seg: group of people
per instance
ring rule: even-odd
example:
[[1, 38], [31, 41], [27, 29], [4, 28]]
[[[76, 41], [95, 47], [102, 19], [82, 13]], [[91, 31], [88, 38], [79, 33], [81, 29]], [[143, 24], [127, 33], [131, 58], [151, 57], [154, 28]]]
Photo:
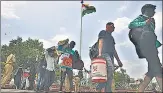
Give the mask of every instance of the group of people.
[[[73, 91], [73, 80], [78, 81], [77, 85], [75, 89], [75, 91], [79, 91], [78, 88], [80, 86], [78, 86], [80, 82], [78, 82], [82, 79], [83, 75], [82, 72], [84, 65], [83, 61], [81, 59], [79, 54], [77, 50], [74, 51], [73, 48], [75, 47], [75, 43], [76, 42], [72, 41], [69, 43], [68, 44], [69, 40], [70, 39], [66, 39], [66, 40], [61, 41], [58, 43], [58, 47], [53, 47], [46, 49], [46, 50], [45, 54], [43, 58], [38, 66], [38, 75], [37, 90], [40, 91], [44, 90], [45, 91], [49, 91], [50, 86], [53, 84], [55, 77], [55, 67], [58, 63], [59, 64], [61, 69], [60, 84], [60, 91], [63, 91], [62, 86], [63, 88], [64, 81], [65, 83], [65, 87], [66, 91], [68, 92]], [[67, 79], [68, 83], [67, 81], [66, 83], [65, 80], [67, 76], [68, 81]], [[73, 76], [73, 73], [76, 72], [75, 76]]]
[[26, 64], [25, 62], [24, 65], [20, 65], [14, 74], [14, 83], [16, 87], [16, 89], [24, 89], [33, 90], [34, 88], [36, 73], [36, 71], [35, 62], [34, 62], [30, 60], [28, 60]]
[[[60, 91], [64, 91], [63, 90], [62, 88], [64, 83], [66, 84], [65, 87], [67, 91], [73, 91], [73, 81], [75, 84], [75, 91], [79, 91], [80, 80], [83, 78], [83, 74], [82, 71], [84, 66], [84, 62], [82, 61], [80, 56], [77, 50], [74, 51], [73, 49], [75, 46], [75, 42], [73, 41], [72, 40], [69, 44], [69, 39], [67, 39], [59, 42], [57, 47], [55, 46], [52, 47], [45, 50], [45, 52], [40, 61], [38, 65], [36, 66], [34, 63], [36, 63], [37, 62], [27, 62], [27, 65], [26, 63], [24, 68], [24, 66], [20, 66], [17, 70], [14, 76], [14, 82], [16, 86], [17, 89], [28, 89], [33, 90], [34, 88], [34, 82], [36, 85], [36, 90], [39, 91], [49, 91], [50, 86], [53, 84], [55, 78], [56, 66], [58, 64], [60, 65], [61, 69], [60, 74], [61, 72], [60, 85]], [[71, 59], [71, 66], [65, 66], [65, 64], [63, 64], [63, 61], [65, 61], [65, 57], [64, 54], [66, 53], [71, 55], [67, 56]], [[67, 79], [69, 80], [64, 80]]]
[[[139, 88], [139, 92], [143, 92], [153, 77], [156, 77], [156, 79], [160, 87], [160, 88], [162, 92], [162, 65], [158, 56], [158, 52], [157, 48], [161, 46], [162, 45], [157, 39], [157, 37], [155, 33], [155, 21], [153, 17], [155, 13], [156, 6], [151, 4], [147, 4], [143, 6], [141, 10], [142, 14], [140, 15], [130, 23], [128, 27], [129, 27], [130, 31], [129, 32], [129, 38], [130, 40], [135, 46], [136, 51], [139, 58], [144, 58], [147, 60], [148, 64], [148, 72], [147, 72], [143, 82], [141, 84]], [[75, 80], [79, 82], [82, 78], [82, 72], [84, 65], [83, 61], [82, 61], [78, 51], [74, 51], [73, 49], [75, 46], [75, 42], [73, 41], [69, 42], [68, 38], [67, 40], [61, 41], [58, 43], [58, 47], [53, 47], [46, 49], [45, 53], [42, 58], [38, 66], [37, 73], [37, 90], [40, 90], [49, 91], [50, 86], [53, 84], [55, 77], [55, 68], [56, 64], [60, 64], [61, 68], [60, 89], [58, 90], [62, 91], [63, 84], [65, 80], [66, 76], [67, 76], [69, 82], [67, 86], [69, 86], [69, 92], [74, 90], [73, 89], [73, 78], [75, 77]], [[114, 68], [114, 57], [115, 57], [117, 61], [119, 66], [122, 67], [123, 65], [119, 57], [115, 48], [115, 44], [116, 44], [112, 35], [112, 31], [113, 33], [115, 28], [114, 23], [110, 22], [109, 21], [106, 25], [106, 29], [101, 31], [100, 32], [98, 36], [98, 56], [101, 57], [105, 58], [107, 62], [107, 82], [103, 83], [99, 83], [96, 88], [97, 92], [101, 92], [103, 88], [105, 88], [105, 92], [112, 92], [112, 84]], [[23, 82], [27, 81], [26, 79], [30, 77], [30, 73], [28, 66], [23, 72], [24, 72], [24, 77]], [[30, 81], [29, 86], [33, 88], [34, 77], [31, 77]], [[17, 88], [24, 88], [18, 83], [16, 79], [15, 82], [17, 82]], [[77, 70], [78, 74], [76, 74], [76, 76], [73, 76], [73, 72], [77, 72], [74, 70]], [[78, 87], [75, 88], [76, 91], [79, 91], [79, 85], [78, 83]], [[16, 72], [21, 72], [21, 68]], [[68, 56], [68, 59], [64, 58]], [[35, 72], [31, 73], [35, 75]], [[62, 62], [65, 61], [66, 63]], [[20, 75], [15, 75], [18, 76]]]
[[[130, 31], [129, 32], [129, 38], [131, 42], [135, 45], [136, 51], [139, 58], [144, 58], [147, 60], [148, 64], [148, 72], [147, 72], [143, 82], [141, 83], [138, 91], [140, 92], [144, 92], [147, 86], [153, 78], [154, 77], [155, 77], [157, 81], [161, 91], [162, 91], [162, 65], [158, 56], [158, 52], [157, 48], [161, 46], [162, 45], [157, 39], [157, 37], [155, 33], [155, 21], [153, 17], [155, 13], [156, 6], [151, 4], [147, 4], [143, 6], [141, 10], [142, 14], [140, 15], [130, 23], [128, 27], [129, 27]], [[123, 65], [119, 58], [115, 48], [115, 42], [113, 36], [111, 35], [115, 28], [114, 25], [114, 23], [110, 22], [109, 21], [106, 25], [106, 29], [101, 31], [98, 36], [98, 56], [105, 58], [105, 59], [107, 62], [107, 82], [103, 83], [99, 83], [96, 88], [97, 92], [101, 92], [103, 88], [105, 88], [105, 92], [112, 92], [112, 90], [111, 86], [113, 78], [114, 58], [115, 57], [120, 67], [124, 66]]]

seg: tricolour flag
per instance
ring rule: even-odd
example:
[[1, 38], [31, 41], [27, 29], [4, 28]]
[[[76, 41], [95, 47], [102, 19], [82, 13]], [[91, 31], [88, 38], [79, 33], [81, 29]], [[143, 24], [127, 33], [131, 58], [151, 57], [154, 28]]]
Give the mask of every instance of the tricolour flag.
[[93, 6], [89, 6], [89, 4], [82, 4], [82, 9], [83, 9], [82, 13], [82, 17], [87, 14], [89, 14], [95, 12], [96, 12], [96, 8]]

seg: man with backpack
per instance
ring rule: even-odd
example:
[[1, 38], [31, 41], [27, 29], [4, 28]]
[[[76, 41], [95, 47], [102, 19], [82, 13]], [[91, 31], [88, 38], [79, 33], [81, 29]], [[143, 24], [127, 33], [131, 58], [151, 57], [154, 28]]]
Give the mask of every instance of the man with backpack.
[[154, 77], [156, 77], [156, 79], [162, 91], [162, 70], [160, 60], [158, 56], [158, 52], [157, 48], [161, 46], [162, 45], [157, 39], [157, 37], [154, 30], [155, 30], [155, 21], [153, 17], [155, 13], [156, 6], [151, 4], [147, 4], [143, 6], [141, 10], [142, 14], [143, 15], [140, 15], [129, 24], [129, 29], [131, 29], [129, 33], [129, 37], [131, 42], [135, 45], [136, 51], [139, 58], [146, 58], [146, 59], [148, 63], [148, 71], [145, 76], [144, 81], [140, 86], [139, 88], [139, 92], [143, 92], [147, 86], [153, 78]]
[[[119, 58], [115, 48], [115, 43], [114, 39], [112, 35], [112, 31], [113, 32], [115, 28], [113, 23], [112, 22], [108, 22], [106, 25], [106, 30], [103, 30], [99, 33], [98, 38], [98, 43], [96, 43], [96, 46], [98, 50], [97, 50], [98, 52], [94, 53], [99, 55], [98, 56], [99, 57], [100, 57], [104, 58], [107, 62], [107, 82], [105, 83], [99, 83], [96, 88], [97, 91], [100, 92], [104, 86], [105, 88], [105, 92], [112, 92], [111, 86], [112, 88], [112, 83], [114, 68], [114, 57], [115, 57], [120, 67], [124, 66], [123, 65]], [[95, 56], [93, 56], [94, 58], [97, 57], [97, 56], [96, 54]]]

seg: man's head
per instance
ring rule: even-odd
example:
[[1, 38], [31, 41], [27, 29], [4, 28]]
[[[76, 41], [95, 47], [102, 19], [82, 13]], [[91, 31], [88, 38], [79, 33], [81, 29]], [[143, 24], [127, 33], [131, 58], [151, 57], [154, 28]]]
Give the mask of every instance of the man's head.
[[141, 9], [142, 14], [144, 14], [149, 17], [153, 17], [155, 13], [156, 6], [151, 4], [145, 4]]
[[75, 46], [77, 44], [73, 41], [71, 41], [70, 43], [70, 47], [72, 50]]
[[109, 21], [106, 25], [106, 31], [108, 31], [113, 32], [115, 28], [114, 25], [114, 23], [110, 22]]
[[54, 53], [53, 49], [50, 48], [47, 50], [49, 55], [52, 57], [54, 57]]

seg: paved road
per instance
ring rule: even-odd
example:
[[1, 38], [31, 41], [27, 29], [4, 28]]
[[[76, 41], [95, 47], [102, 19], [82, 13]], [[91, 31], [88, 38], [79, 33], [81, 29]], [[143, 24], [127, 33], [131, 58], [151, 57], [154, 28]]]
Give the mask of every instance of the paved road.
[[[11, 89], [1, 89], [1, 93], [37, 93], [35, 91], [31, 90], [25, 90]], [[118, 90], [115, 92], [135, 92], [137, 91], [133, 91], [129, 90], [131, 91], [123, 90]], [[51, 93], [59, 93], [57, 92], [56, 91], [58, 90], [55, 90], [55, 92], [54, 91], [54, 90], [50, 92]], [[145, 91], [149, 93], [153, 91]], [[87, 91], [88, 92], [89, 92], [89, 90]], [[85, 91], [85, 92], [86, 92], [86, 91]]]
[[[32, 90], [24, 90], [12, 89], [1, 89], [1, 92], [0, 93], [36, 93], [36, 91]], [[50, 91], [52, 92], [48, 92], [51, 93], [59, 93], [55, 91]], [[42, 92], [41, 91], [41, 93], [42, 93]]]
[[1, 89], [1, 93], [10, 93], [13, 92], [11, 93], [15, 92], [13, 93], [18, 92], [29, 93], [34, 92], [36, 91], [28, 90], [24, 90], [12, 89]]

